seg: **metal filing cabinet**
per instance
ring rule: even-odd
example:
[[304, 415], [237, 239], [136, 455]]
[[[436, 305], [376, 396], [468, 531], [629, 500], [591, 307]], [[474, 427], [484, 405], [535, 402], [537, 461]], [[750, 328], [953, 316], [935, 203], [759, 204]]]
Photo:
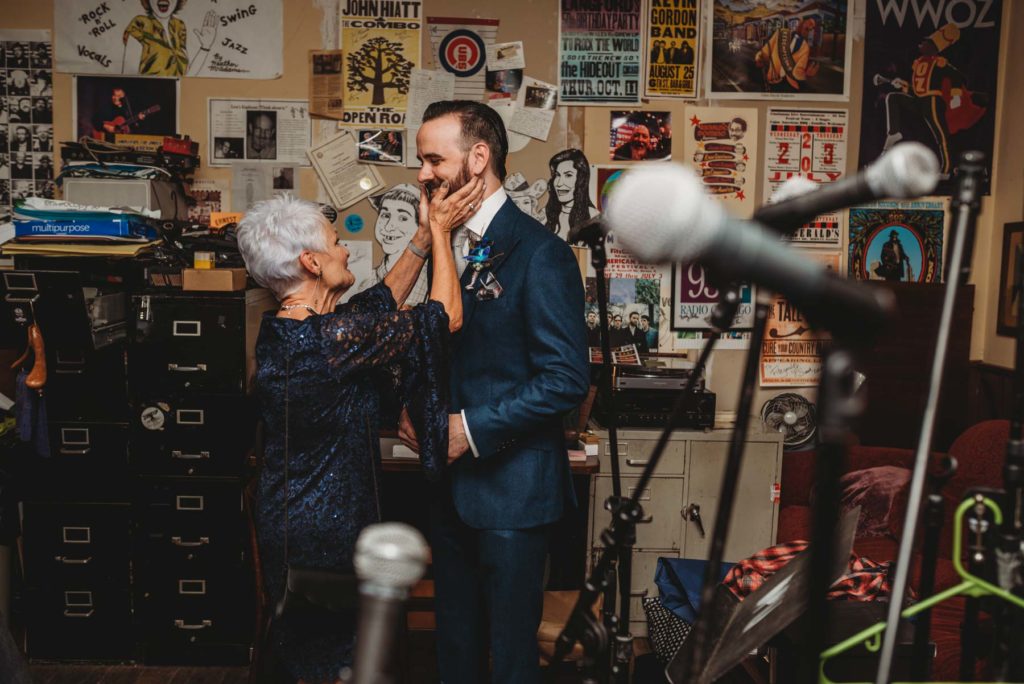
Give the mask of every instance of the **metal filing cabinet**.
[[21, 518], [24, 583], [18, 596], [28, 654], [32, 658], [90, 660], [141, 660], [164, 663], [242, 664], [248, 662], [255, 625], [255, 594], [249, 533], [242, 498], [255, 422], [247, 382], [254, 369], [253, 350], [262, 312], [273, 307], [273, 298], [264, 290], [221, 294], [140, 290], [138, 266], [122, 261], [35, 258], [0, 276], [0, 339], [8, 348], [24, 346], [28, 324], [38, 322], [46, 345], [49, 454], [26, 460]]
[[[641, 600], [646, 595], [656, 596], [658, 591], [654, 578], [658, 557], [707, 558], [731, 431], [721, 430], [707, 432], [676, 431], [667, 445], [653, 477], [640, 498], [646, 522], [639, 524], [633, 554], [630, 620], [630, 630], [634, 636], [646, 635], [647, 627]], [[725, 561], [738, 561], [774, 543], [778, 517], [777, 484], [781, 478], [782, 444], [779, 433], [754, 429], [749, 432], [725, 554]], [[620, 470], [623, 496], [631, 495], [660, 435], [660, 430], [627, 428], [618, 430]], [[594, 479], [591, 500], [589, 558], [591, 568], [603, 549], [599, 536], [609, 523], [610, 515], [604, 508], [604, 502], [612, 493], [610, 447], [606, 431], [598, 430], [601, 471]], [[702, 534], [694, 513], [696, 509], [704, 529]]]
[[20, 480], [23, 582], [19, 594], [27, 651], [32, 658], [129, 659], [135, 652], [131, 590], [131, 510], [127, 471], [127, 405], [125, 385], [125, 345], [128, 303], [124, 271], [108, 267], [100, 260], [53, 259], [18, 265], [0, 277], [0, 342], [7, 347], [23, 348], [29, 323], [38, 324], [44, 341], [47, 378], [43, 392], [46, 408], [49, 452], [25, 459]]
[[124, 659], [133, 657], [134, 640], [130, 590], [130, 505], [123, 503], [72, 503], [62, 502], [26, 502], [24, 506], [23, 531], [27, 586], [26, 636], [28, 653], [35, 658]]
[[255, 627], [255, 594], [250, 545], [242, 493], [248, 471], [246, 460], [255, 432], [255, 404], [247, 392], [255, 366], [253, 354], [261, 314], [275, 304], [266, 290], [225, 293], [153, 292], [136, 294], [131, 300], [135, 323], [128, 351], [130, 410], [130, 467], [139, 477], [137, 540], [140, 550], [134, 587], [144, 642], [144, 659], [150, 663], [171, 664], [246, 663]]

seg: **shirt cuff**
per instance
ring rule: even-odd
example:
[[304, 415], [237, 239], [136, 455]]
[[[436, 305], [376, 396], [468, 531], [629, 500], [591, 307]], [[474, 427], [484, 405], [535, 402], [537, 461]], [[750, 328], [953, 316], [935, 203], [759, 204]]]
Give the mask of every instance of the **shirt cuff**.
[[462, 420], [464, 431], [471, 450], [475, 458], [479, 458], [480, 455], [471, 435], [466, 417], [464, 408], [460, 413]]

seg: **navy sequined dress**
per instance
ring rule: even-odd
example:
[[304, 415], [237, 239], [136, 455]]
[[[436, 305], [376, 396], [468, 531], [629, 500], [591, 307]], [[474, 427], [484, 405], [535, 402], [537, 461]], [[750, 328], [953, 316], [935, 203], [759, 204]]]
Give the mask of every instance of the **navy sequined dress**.
[[[399, 312], [389, 289], [382, 282], [338, 306], [333, 313], [296, 320], [265, 314], [256, 346], [258, 392], [266, 433], [265, 456], [259, 480], [256, 520], [264, 581], [271, 609], [282, 598], [287, 564], [351, 572], [356, 537], [365, 526], [380, 521], [378, 490], [380, 477], [378, 422], [381, 389], [397, 384], [419, 438], [422, 463], [429, 479], [437, 479], [447, 457], [447, 363], [448, 317], [439, 303], [433, 302]], [[279, 662], [291, 677], [309, 682], [335, 681], [340, 666], [352, 663], [353, 624], [338, 624], [329, 632], [284, 616], [272, 624], [270, 640]], [[287, 560], [285, 556], [285, 419], [288, 415], [288, 479]]]

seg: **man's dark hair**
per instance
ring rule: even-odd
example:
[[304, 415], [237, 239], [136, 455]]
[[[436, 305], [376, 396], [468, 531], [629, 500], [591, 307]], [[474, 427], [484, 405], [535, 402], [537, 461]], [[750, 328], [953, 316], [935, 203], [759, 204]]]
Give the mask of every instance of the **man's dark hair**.
[[508, 151], [508, 137], [502, 120], [495, 110], [481, 103], [463, 100], [451, 100], [431, 103], [426, 109], [423, 116], [423, 122], [449, 115], [454, 115], [459, 119], [461, 126], [461, 136], [465, 151], [478, 142], [484, 142], [490, 148], [492, 169], [501, 181], [505, 181], [506, 173], [505, 163]]

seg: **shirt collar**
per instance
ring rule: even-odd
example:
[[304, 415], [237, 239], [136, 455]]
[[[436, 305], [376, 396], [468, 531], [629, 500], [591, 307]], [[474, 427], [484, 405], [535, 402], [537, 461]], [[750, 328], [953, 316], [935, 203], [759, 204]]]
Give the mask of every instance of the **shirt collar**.
[[464, 225], [479, 238], [484, 237], [487, 228], [503, 205], [507, 197], [506, 193], [500, 185], [497, 190], [483, 201], [477, 211], [467, 219]]

